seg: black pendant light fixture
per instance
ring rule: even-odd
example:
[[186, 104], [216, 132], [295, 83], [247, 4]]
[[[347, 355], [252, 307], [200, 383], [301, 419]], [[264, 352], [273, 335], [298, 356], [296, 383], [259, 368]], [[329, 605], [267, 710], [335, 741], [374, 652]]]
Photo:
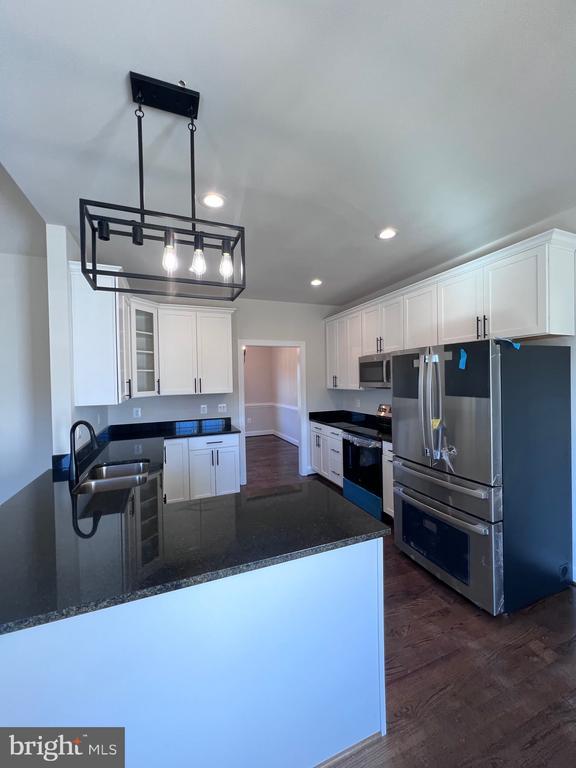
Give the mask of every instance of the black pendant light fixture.
[[[197, 299], [213, 299], [233, 301], [246, 287], [244, 227], [196, 218], [195, 162], [194, 139], [200, 94], [186, 88], [182, 81], [177, 85], [130, 72], [133, 99], [138, 106], [135, 112], [137, 120], [139, 179], [139, 208], [80, 198], [81, 270], [94, 290]], [[144, 115], [143, 107], [154, 107], [188, 119], [190, 154], [190, 216], [146, 209], [144, 199], [144, 181], [142, 127]], [[120, 267], [122, 279], [110, 280], [119, 276]]]

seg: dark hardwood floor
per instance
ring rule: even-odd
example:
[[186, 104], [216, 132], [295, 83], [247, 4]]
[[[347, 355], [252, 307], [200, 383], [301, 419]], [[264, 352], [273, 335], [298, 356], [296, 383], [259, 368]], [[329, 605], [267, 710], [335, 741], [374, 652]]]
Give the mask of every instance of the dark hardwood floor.
[[290, 485], [307, 481], [308, 479], [300, 476], [298, 472], [299, 456], [299, 448], [275, 436], [268, 436], [246, 437], [246, 444], [247, 485], [243, 487], [242, 492], [247, 495], [258, 495], [275, 487]]
[[[495, 618], [479, 610], [396, 550], [391, 536], [385, 539], [385, 637], [387, 712], [388, 734], [358, 752], [331, 763], [330, 768], [567, 768], [576, 764], [576, 607], [572, 588], [515, 614]], [[257, 493], [271, 487], [306, 481], [298, 475], [297, 449], [275, 437], [247, 438], [249, 492]]]
[[494, 618], [470, 604], [395, 549], [392, 536], [385, 540], [385, 634], [387, 713], [388, 735], [355, 754], [334, 762], [334, 768], [470, 768], [474, 766], [528, 768], [566, 768], [576, 761], [576, 610], [572, 588], [516, 614]]

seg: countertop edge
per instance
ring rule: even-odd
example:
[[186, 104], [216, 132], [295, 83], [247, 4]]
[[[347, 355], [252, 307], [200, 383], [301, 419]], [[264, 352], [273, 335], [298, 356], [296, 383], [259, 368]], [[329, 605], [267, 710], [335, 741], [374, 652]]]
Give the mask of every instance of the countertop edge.
[[388, 526], [381, 530], [349, 537], [335, 542], [329, 542], [312, 547], [251, 562], [244, 563], [151, 587], [139, 589], [131, 593], [126, 593], [90, 603], [81, 604], [59, 611], [53, 611], [28, 618], [0, 624], [0, 636], [81, 615], [170, 592], [248, 572], [336, 549], [379, 538], [383, 538], [391, 534], [391, 530]]

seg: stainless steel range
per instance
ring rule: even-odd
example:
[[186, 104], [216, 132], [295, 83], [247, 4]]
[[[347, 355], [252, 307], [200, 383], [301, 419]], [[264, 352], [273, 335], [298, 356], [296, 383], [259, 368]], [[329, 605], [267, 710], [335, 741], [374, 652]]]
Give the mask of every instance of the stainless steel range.
[[493, 614], [516, 609], [565, 587], [571, 580], [570, 351], [564, 347], [514, 345], [508, 342], [480, 341], [472, 343], [420, 349], [393, 358], [395, 544], [405, 553], [475, 603]]

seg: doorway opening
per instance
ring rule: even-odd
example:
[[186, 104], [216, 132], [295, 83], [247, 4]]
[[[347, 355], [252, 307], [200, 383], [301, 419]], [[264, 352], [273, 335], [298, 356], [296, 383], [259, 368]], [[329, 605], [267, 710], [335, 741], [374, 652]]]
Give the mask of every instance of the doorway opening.
[[305, 367], [305, 342], [239, 340], [239, 420], [242, 431], [241, 472], [241, 482], [265, 488], [297, 482], [301, 476], [309, 474], [308, 423], [306, 406]]

